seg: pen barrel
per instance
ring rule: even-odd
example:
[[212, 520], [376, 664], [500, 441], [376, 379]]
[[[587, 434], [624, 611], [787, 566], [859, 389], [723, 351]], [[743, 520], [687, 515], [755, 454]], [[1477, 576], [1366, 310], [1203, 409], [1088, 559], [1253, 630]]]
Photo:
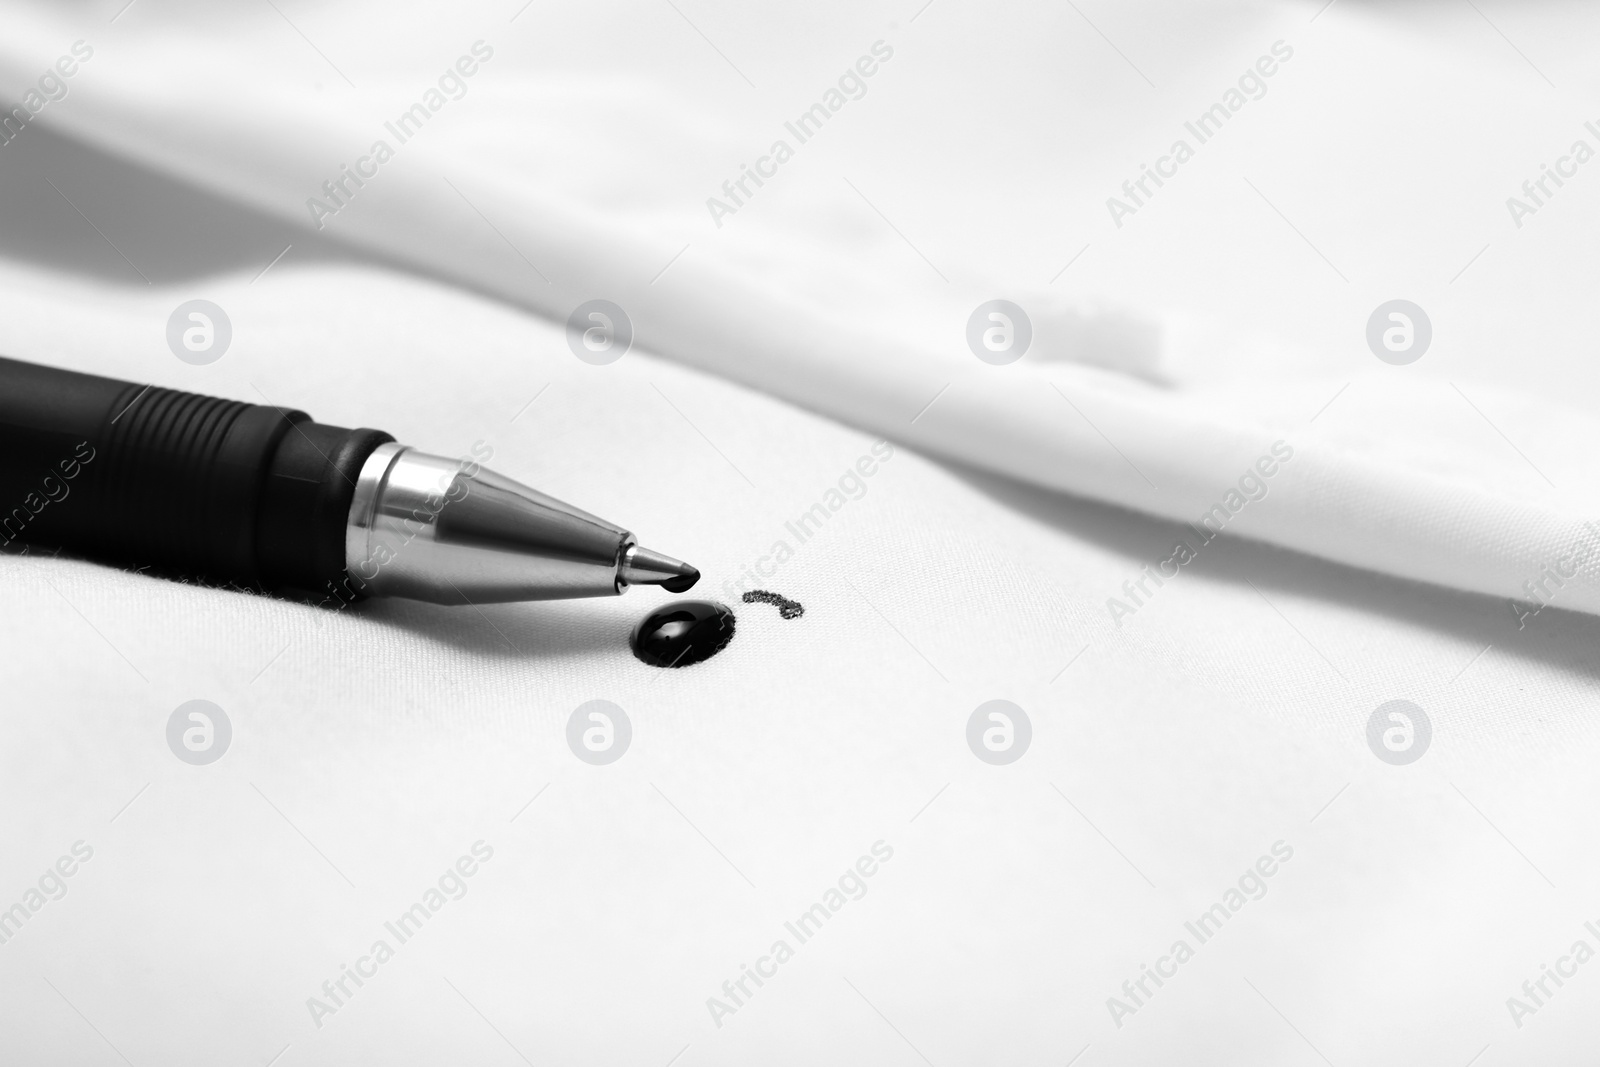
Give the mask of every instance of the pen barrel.
[[378, 431], [319, 425], [303, 412], [222, 399], [51, 368], [0, 358], [0, 548], [22, 543], [64, 550], [127, 566], [261, 589], [351, 594], [346, 586], [345, 531], [358, 473], [372, 451], [392, 438]]

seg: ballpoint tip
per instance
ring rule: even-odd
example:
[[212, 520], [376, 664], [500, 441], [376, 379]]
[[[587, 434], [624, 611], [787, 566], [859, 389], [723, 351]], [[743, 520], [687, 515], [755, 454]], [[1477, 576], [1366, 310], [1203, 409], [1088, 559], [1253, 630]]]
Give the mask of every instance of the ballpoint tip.
[[700, 578], [700, 572], [695, 567], [674, 558], [632, 544], [625, 554], [618, 576], [624, 585], [654, 584], [674, 593], [682, 593], [694, 586]]
[[669, 592], [678, 593], [686, 592], [700, 580], [700, 572], [696, 569], [690, 567], [686, 573], [670, 579], [661, 583], [662, 587]]

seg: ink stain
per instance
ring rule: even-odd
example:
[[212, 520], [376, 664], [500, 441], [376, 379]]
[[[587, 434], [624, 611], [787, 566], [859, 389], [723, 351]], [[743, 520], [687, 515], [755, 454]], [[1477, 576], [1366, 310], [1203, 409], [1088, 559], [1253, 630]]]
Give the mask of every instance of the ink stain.
[[799, 602], [791, 600], [780, 595], [766, 590], [752, 590], [744, 593], [742, 597], [744, 603], [760, 602], [772, 604], [778, 608], [781, 617], [786, 620], [797, 618], [804, 614], [805, 609]]
[[672, 603], [657, 609], [640, 622], [632, 633], [631, 646], [636, 658], [650, 665], [663, 668], [680, 668], [709, 659], [723, 649], [733, 638], [736, 622], [734, 614], [727, 606], [709, 601], [686, 600]]

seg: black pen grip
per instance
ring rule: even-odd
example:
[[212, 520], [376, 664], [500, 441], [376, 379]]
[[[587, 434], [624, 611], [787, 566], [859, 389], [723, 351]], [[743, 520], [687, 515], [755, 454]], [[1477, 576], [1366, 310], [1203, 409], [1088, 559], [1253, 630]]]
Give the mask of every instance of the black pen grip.
[[303, 412], [227, 400], [56, 369], [0, 358], [0, 547], [23, 543], [66, 550], [119, 564], [264, 589], [323, 593], [345, 581], [344, 536], [351, 500], [362, 463], [389, 435], [370, 429], [351, 430], [318, 424]]

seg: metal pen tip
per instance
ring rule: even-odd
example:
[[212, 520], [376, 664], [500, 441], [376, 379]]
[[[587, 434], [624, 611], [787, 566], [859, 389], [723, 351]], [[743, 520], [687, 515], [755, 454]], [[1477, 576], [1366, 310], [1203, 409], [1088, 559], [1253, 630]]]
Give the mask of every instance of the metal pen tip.
[[669, 592], [682, 593], [694, 586], [700, 578], [700, 571], [687, 563], [636, 545], [631, 545], [625, 554], [617, 576], [624, 585], [649, 584], [660, 585]]

